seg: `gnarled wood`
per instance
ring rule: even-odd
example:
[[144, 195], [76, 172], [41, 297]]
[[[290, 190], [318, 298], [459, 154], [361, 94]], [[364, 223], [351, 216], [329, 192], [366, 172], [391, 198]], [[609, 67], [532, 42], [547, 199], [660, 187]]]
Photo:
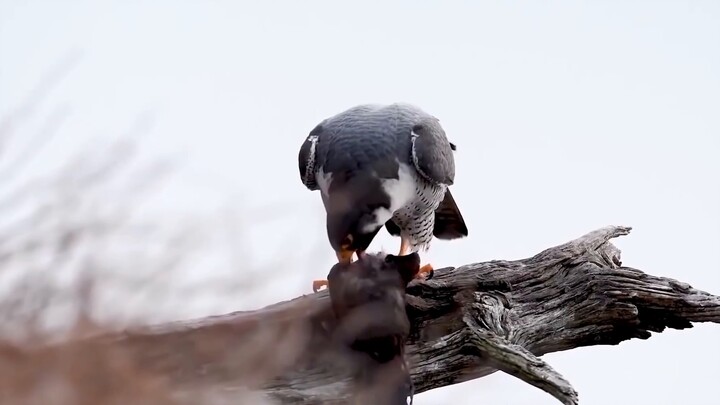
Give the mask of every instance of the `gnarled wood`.
[[[593, 345], [610, 345], [634, 338], [646, 339], [666, 328], [684, 329], [692, 326], [691, 322], [720, 322], [720, 298], [672, 279], [653, 276], [621, 264], [619, 250], [609, 242], [612, 238], [628, 234], [631, 228], [612, 226], [595, 231], [568, 243], [548, 249], [530, 258], [513, 261], [493, 261], [437, 270], [432, 280], [412, 282], [408, 288], [408, 311], [413, 325], [406, 349], [417, 393], [484, 376], [500, 369], [546, 391], [566, 404], [577, 404], [577, 394], [568, 382], [539, 357], [546, 353]], [[323, 291], [258, 310], [169, 324], [85, 340], [82, 344], [122, 346], [127, 349], [127, 359], [165, 375], [184, 390], [204, 387], [232, 396], [243, 392], [243, 386], [261, 390], [280, 403], [339, 404], [346, 402], [349, 386], [348, 363], [353, 357], [331, 344], [328, 335], [335, 326], [327, 293]]]

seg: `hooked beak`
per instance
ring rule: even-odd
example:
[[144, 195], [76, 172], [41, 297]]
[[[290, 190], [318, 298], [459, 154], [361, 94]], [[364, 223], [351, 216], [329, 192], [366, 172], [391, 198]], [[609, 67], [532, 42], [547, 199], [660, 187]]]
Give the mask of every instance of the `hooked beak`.
[[354, 251], [343, 248], [338, 252], [336, 252], [337, 258], [340, 263], [351, 263], [352, 259], [353, 252]]
[[354, 252], [351, 248], [352, 239], [352, 235], [348, 235], [345, 239], [344, 243], [341, 246], [339, 252], [336, 252], [337, 257], [339, 262], [348, 264], [351, 263], [353, 254]]

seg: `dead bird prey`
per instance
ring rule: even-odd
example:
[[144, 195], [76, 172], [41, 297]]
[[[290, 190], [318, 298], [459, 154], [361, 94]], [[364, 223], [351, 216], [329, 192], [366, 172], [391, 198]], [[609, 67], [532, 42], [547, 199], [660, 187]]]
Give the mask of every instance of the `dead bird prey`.
[[405, 291], [408, 283], [414, 279], [420, 270], [420, 258], [417, 253], [401, 256], [380, 254], [360, 254], [359, 260], [350, 263], [342, 262], [335, 264], [328, 275], [328, 286], [333, 310], [338, 321], [338, 325], [334, 332], [334, 340], [356, 352], [364, 353], [354, 365], [355, 403], [362, 404], [393, 405], [406, 404], [409, 396], [412, 404], [413, 387], [404, 356], [405, 342], [410, 331], [410, 323], [406, 311]]

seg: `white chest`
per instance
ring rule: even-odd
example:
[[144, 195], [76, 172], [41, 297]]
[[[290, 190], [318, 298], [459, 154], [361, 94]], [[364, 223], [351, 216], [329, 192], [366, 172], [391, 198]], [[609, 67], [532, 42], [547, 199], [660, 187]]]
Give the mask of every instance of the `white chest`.
[[415, 173], [408, 165], [400, 163], [397, 179], [383, 179], [381, 185], [384, 191], [390, 198], [389, 208], [380, 208], [374, 211], [374, 220], [366, 225], [364, 230], [369, 232], [385, 224], [393, 215], [396, 212], [411, 204], [416, 198], [416, 190]]

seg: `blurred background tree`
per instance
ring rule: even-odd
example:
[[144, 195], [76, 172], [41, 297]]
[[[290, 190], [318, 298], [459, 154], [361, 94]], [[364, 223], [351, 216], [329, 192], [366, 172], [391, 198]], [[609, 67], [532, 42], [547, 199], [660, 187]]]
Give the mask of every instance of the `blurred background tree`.
[[[220, 250], [231, 259], [240, 253], [232, 237], [219, 244], [210, 229], [226, 237], [238, 224], [228, 212], [222, 212], [224, 228], [206, 218], [153, 215], [143, 215], [147, 200], [163, 191], [163, 186], [174, 173], [175, 163], [165, 157], [142, 157], [140, 138], [152, 128], [151, 115], [140, 115], [127, 133], [119, 136], [98, 136], [45, 173], [39, 174], [32, 165], [53, 152], [48, 146], [72, 111], [67, 105], [54, 106], [48, 115], [41, 115], [38, 107], [47, 95], [81, 60], [81, 54], [71, 54], [54, 68], [16, 109], [0, 119], [0, 312], [0, 403], [96, 404], [101, 403], [176, 403], [180, 400], [165, 389], [162, 378], [132, 367], [118, 351], [83, 346], [60, 357], [34, 354], [28, 349], [138, 324], [177, 318], [183, 312], [173, 308], [178, 296], [187, 301], [192, 299], [192, 293], [237, 294], [251, 286], [248, 278], [219, 280], [209, 277], [191, 285], [176, 284], [177, 275], [202, 265], [202, 256]], [[202, 403], [222, 403], [202, 392]], [[184, 399], [196, 404], [200, 397], [186, 394]], [[259, 399], [248, 394], [248, 403], [261, 403]], [[153, 302], [152, 309], [142, 304]]]

